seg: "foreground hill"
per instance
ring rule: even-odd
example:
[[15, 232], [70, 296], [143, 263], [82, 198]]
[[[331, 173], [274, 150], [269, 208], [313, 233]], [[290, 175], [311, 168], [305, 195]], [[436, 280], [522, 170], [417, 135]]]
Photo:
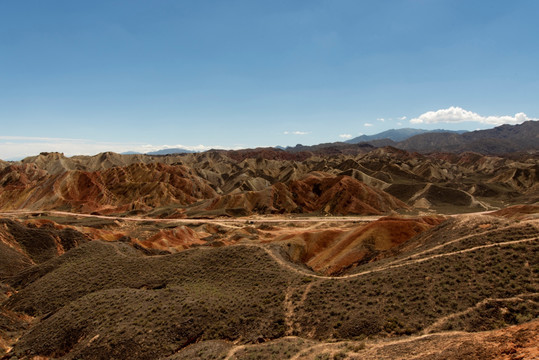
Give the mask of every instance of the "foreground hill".
[[[289, 224], [283, 219], [279, 228], [264, 222], [221, 224], [218, 220], [192, 224], [189, 228], [203, 240], [185, 251], [153, 255], [129, 240], [108, 242], [96, 241], [84, 242], [61, 255], [35, 265], [29, 264], [12, 276], [4, 277], [5, 300], [2, 305], [0, 333], [8, 359], [14, 356], [25, 358], [99, 359], [103, 358], [136, 359], [238, 358], [312, 358], [326, 354], [355, 357], [388, 358], [412, 353], [414, 347], [424, 345], [435, 358], [471, 358], [479, 352], [486, 358], [493, 358], [506, 350], [522, 356], [536, 345], [536, 319], [539, 314], [538, 296], [539, 230], [537, 221], [530, 213], [516, 221], [508, 218], [521, 210], [514, 209], [506, 214], [488, 215], [464, 215], [448, 218], [418, 218], [414, 219], [384, 218], [368, 224], [342, 224], [348, 231], [327, 228], [327, 221], [318, 223]], [[216, 248], [214, 239], [201, 237], [204, 233], [213, 231], [237, 242]], [[336, 263], [341, 265], [338, 277], [313, 272], [312, 267], [331, 274]], [[230, 236], [240, 231], [243, 226], [244, 237]], [[502, 339], [516, 339], [511, 347]], [[356, 257], [362, 251], [371, 253], [366, 257]], [[384, 228], [386, 234], [372, 240]], [[341, 261], [349, 255], [348, 266]], [[531, 209], [521, 209], [524, 215]]]
[[43, 262], [56, 257], [77, 246], [90, 240], [84, 234], [69, 228], [63, 228], [59, 229], [52, 226], [48, 226], [41, 228], [32, 225], [26, 226], [16, 221], [5, 219], [0, 219], [0, 278], [11, 276], [16, 274], [20, 271], [29, 266]]

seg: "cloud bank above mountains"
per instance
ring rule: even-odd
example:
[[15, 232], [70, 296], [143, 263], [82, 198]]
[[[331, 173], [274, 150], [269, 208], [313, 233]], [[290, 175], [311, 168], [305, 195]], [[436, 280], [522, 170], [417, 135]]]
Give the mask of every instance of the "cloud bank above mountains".
[[435, 111], [430, 111], [410, 120], [410, 124], [424, 124], [447, 123], [477, 122], [484, 124], [488, 124], [497, 126], [505, 124], [509, 124], [513, 125], [522, 123], [531, 119], [526, 114], [521, 112], [516, 114], [513, 116], [483, 116], [459, 107], [452, 106], [446, 109], [442, 109]]
[[[120, 153], [131, 151], [142, 153], [174, 148], [180, 148], [193, 151], [203, 151], [213, 149], [220, 149], [235, 150], [247, 147], [266, 146], [273, 146], [277, 144], [267, 144], [267, 139], [257, 138], [260, 143], [256, 143], [249, 146], [236, 143], [220, 145], [158, 145], [138, 143], [114, 142], [106, 142], [88, 139], [51, 137], [13, 136], [0, 135], [0, 160], [19, 160], [27, 156], [35, 155], [41, 152], [63, 152], [66, 156], [79, 155], [92, 155], [102, 152], [111, 151]], [[521, 111], [513, 116], [506, 115], [502, 116], [486, 116], [455, 106], [449, 108], [426, 112], [408, 121], [416, 128], [422, 128], [421, 125], [438, 124], [449, 124], [468, 123], [463, 127], [469, 129], [474, 125], [469, 123], [477, 123], [483, 124], [487, 127], [492, 127], [504, 124], [516, 125], [532, 119]], [[369, 129], [370, 134], [381, 132], [396, 124], [400, 129], [407, 116], [387, 118], [388, 119], [377, 118], [375, 123], [363, 122], [363, 126]], [[304, 137], [312, 145], [330, 140], [320, 130], [314, 131], [287, 130], [282, 132], [284, 136], [292, 138], [296, 136]], [[342, 128], [341, 131], [335, 133], [335, 140], [341, 141], [353, 138], [352, 132], [362, 126], [358, 123], [358, 128]], [[284, 146], [288, 145], [289, 141], [284, 140]], [[385, 124], [382, 128], [378, 124]], [[229, 142], [234, 140], [229, 138]]]

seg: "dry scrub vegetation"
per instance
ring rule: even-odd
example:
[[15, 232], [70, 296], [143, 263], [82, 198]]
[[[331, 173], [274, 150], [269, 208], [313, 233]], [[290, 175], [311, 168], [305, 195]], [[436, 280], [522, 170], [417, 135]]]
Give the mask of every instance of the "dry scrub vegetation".
[[[489, 331], [526, 323], [538, 317], [539, 240], [536, 221], [518, 222], [478, 215], [451, 218], [389, 249], [375, 260], [349, 267], [336, 277], [318, 275], [304, 265], [291, 263], [285, 245], [261, 243], [244, 237], [239, 244], [219, 247], [199, 246], [176, 253], [160, 253], [124, 242], [90, 241], [68, 251], [63, 255], [40, 263], [4, 280], [15, 292], [2, 303], [5, 311], [35, 318], [27, 330], [18, 330], [21, 337], [8, 355], [29, 358], [36, 355], [55, 358], [184, 359], [190, 358], [211, 359], [322, 358], [339, 359], [359, 354], [380, 339], [416, 336], [444, 331]], [[245, 224], [246, 233], [283, 231], [277, 226]]]

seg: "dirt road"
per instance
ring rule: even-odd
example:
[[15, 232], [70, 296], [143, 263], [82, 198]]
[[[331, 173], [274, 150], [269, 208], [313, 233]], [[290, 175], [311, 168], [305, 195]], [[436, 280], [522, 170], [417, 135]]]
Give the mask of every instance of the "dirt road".
[[75, 213], [59, 211], [31, 211], [23, 210], [18, 211], [0, 212], [0, 216], [13, 217], [24, 215], [38, 215], [45, 216], [49, 215], [60, 216], [66, 216], [84, 218], [92, 218], [114, 220], [140, 222], [173, 223], [184, 224], [217, 223], [287, 223], [320, 222], [324, 221], [333, 222], [365, 222], [376, 221], [384, 216], [328, 216], [306, 217], [269, 217], [225, 218], [196, 218], [174, 219], [142, 218], [144, 217], [128, 217], [90, 214]]

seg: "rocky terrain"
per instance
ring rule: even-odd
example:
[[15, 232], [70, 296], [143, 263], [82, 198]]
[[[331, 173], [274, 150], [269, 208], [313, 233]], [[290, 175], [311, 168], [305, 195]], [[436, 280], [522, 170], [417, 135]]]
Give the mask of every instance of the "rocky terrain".
[[18, 163], [6, 163], [0, 171], [0, 210], [61, 210], [85, 213], [116, 214], [133, 212], [144, 213], [157, 212], [160, 217], [227, 216], [244, 216], [256, 214], [382, 214], [390, 212], [425, 211], [459, 212], [489, 210], [522, 203], [536, 203], [539, 199], [538, 177], [539, 159], [535, 154], [522, 154], [517, 157], [486, 156], [475, 153], [437, 153], [423, 155], [387, 147], [354, 154], [338, 154], [322, 155], [306, 152], [294, 153], [273, 149], [261, 149], [237, 151], [212, 151], [207, 153], [158, 156], [105, 153], [94, 156], [78, 156], [69, 158], [57, 153], [45, 153], [25, 159]]
[[106, 154], [68, 157], [58, 153], [45, 153], [16, 162], [0, 162], [0, 359], [389, 359], [400, 358], [453, 359], [532, 359], [538, 356], [539, 280], [539, 159], [533, 152], [496, 156], [469, 152], [420, 154], [391, 147], [376, 148], [352, 144], [345, 150], [335, 147], [301, 151], [258, 149], [158, 156]]

